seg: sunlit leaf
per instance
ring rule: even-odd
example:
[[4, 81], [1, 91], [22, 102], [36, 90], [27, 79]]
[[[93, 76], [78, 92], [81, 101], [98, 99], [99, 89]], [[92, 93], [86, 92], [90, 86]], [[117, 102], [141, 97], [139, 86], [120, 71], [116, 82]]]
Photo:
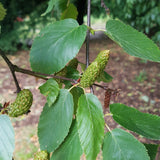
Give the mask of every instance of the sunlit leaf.
[[109, 37], [114, 41], [120, 45], [127, 53], [133, 56], [134, 56], [148, 60], [158, 62], [160, 62], [160, 51], [157, 45], [153, 43], [153, 41], [148, 38], [143, 33], [139, 32], [131, 27], [132, 26], [127, 25], [122, 22], [118, 20], [115, 20], [111, 19], [107, 21], [106, 26], [106, 32], [105, 32], [107, 35]]
[[104, 121], [102, 108], [101, 104], [96, 96], [88, 93], [88, 94], [83, 95], [83, 93], [79, 99], [77, 113], [77, 126], [80, 140], [82, 148], [86, 156], [87, 160], [95, 160], [100, 150], [102, 143], [102, 142], [104, 135]]
[[103, 150], [103, 160], [148, 160], [150, 159], [147, 153], [146, 149], [143, 144], [138, 141], [134, 136], [121, 129], [115, 128], [117, 129], [112, 130], [111, 132], [107, 132], [104, 139]]
[[85, 39], [86, 35], [87, 27], [84, 25], [79, 26], [79, 25], [76, 20], [70, 19], [64, 19], [66, 20], [58, 21], [45, 27], [35, 39], [32, 46], [30, 56], [30, 60], [31, 66], [34, 71], [41, 72], [49, 74], [52, 74], [61, 70], [69, 61], [75, 57], [82, 45]]
[[61, 143], [62, 143], [64, 139], [67, 135], [72, 122], [73, 114], [73, 107], [74, 103], [73, 102], [73, 98], [71, 94], [68, 90], [62, 89], [61, 88], [58, 98], [54, 104], [51, 104], [53, 105], [49, 107], [48, 104], [45, 105], [40, 117], [40, 120], [38, 126], [38, 134], [40, 146], [41, 150], [46, 150], [49, 152], [51, 152], [58, 148]]
[[10, 120], [8, 116], [4, 115], [0, 115], [0, 160], [11, 160], [13, 155], [13, 153], [15, 146], [15, 137], [13, 128]]

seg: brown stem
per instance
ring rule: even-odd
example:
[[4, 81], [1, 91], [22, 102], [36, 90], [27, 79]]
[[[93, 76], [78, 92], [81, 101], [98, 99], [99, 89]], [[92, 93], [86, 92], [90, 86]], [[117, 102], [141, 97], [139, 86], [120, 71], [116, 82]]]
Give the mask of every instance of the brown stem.
[[109, 8], [105, 5], [104, 0], [101, 0], [101, 7], [103, 7], [105, 9], [106, 13], [109, 13]]
[[109, 88], [106, 86], [104, 86], [97, 84], [94, 83], [93, 85], [101, 88], [105, 90]]
[[64, 77], [58, 76], [47, 74], [42, 73], [38, 72], [36, 72], [29, 70], [21, 68], [13, 64], [12, 63], [3, 52], [0, 52], [0, 53], [2, 57], [5, 61], [9, 67], [15, 82], [17, 89], [17, 93], [20, 92], [21, 88], [20, 89], [19, 84], [16, 77], [15, 72], [18, 72], [30, 75], [36, 77], [46, 80], [48, 80], [47, 76], [48, 77], [52, 77], [53, 78], [65, 80], [70, 81], [74, 83], [78, 82], [74, 79], [72, 79]]
[[16, 92], [18, 93], [22, 90], [21, 89], [19, 85], [18, 81], [16, 77], [14, 67], [13, 69], [13, 64], [11, 62], [3, 52], [0, 52], [0, 53], [2, 57], [5, 61], [7, 64], [8, 65], [13, 77], [17, 90]]
[[49, 79], [45, 77], [40, 75], [36, 74], [37, 73], [26, 69], [19, 68], [18, 66], [14, 65], [13, 66], [14, 70], [17, 72], [18, 72], [30, 75], [36, 77], [46, 80], [47, 80]]
[[70, 81], [74, 83], [76, 82], [76, 80], [64, 77], [52, 75], [38, 72], [31, 71], [26, 69], [19, 68], [18, 66], [14, 65], [14, 68], [16, 72], [19, 72], [30, 75], [41, 78], [42, 79], [48, 80], [49, 79], [45, 77], [51, 77], [56, 79], [60, 79]]

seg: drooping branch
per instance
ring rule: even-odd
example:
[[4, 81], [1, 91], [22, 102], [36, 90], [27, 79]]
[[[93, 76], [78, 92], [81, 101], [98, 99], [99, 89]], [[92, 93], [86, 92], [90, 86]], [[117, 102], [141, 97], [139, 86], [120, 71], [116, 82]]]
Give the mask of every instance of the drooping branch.
[[0, 52], [0, 54], [5, 61], [9, 67], [13, 77], [14, 81], [16, 85], [17, 91], [17, 93], [20, 92], [21, 88], [20, 89], [19, 84], [15, 74], [15, 72], [19, 72], [22, 73], [36, 77], [46, 80], [48, 80], [48, 78], [52, 78], [65, 80], [70, 81], [74, 83], [76, 83], [78, 82], [74, 79], [72, 79], [64, 77], [58, 76], [47, 74], [42, 73], [38, 72], [36, 72], [29, 70], [21, 68], [13, 64], [7, 57], [3, 52]]
[[0, 53], [2, 57], [5, 61], [7, 64], [8, 65], [13, 77], [17, 90], [16, 92], [18, 93], [22, 90], [21, 89], [19, 85], [18, 81], [16, 77], [14, 67], [13, 69], [13, 64], [11, 62], [3, 52], [0, 52]]
[[[52, 78], [65, 80], [70, 81], [74, 83], [76, 83], [76, 80], [64, 77], [52, 75], [38, 72], [35, 72], [30, 70], [19, 68], [18, 66], [14, 65], [14, 68], [16, 72], [19, 72], [33, 76], [46, 80], [48, 80], [48, 78], [50, 77]], [[46, 77], [47, 77], [48, 77], [47, 79]]]

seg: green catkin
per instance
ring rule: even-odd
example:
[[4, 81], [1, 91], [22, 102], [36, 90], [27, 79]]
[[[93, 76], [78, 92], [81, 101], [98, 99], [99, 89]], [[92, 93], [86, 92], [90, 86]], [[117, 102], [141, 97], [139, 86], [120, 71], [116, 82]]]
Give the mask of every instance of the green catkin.
[[93, 84], [100, 75], [105, 68], [105, 66], [106, 66], [109, 59], [109, 50], [104, 50], [100, 52], [95, 60], [91, 63], [83, 74], [83, 75], [80, 81], [80, 85], [84, 88], [89, 87]]
[[6, 10], [3, 6], [1, 2], [0, 3], [0, 20], [1, 22], [4, 18], [6, 14]]
[[33, 100], [33, 96], [30, 90], [28, 89], [24, 89], [22, 90], [18, 93], [15, 101], [7, 107], [7, 111], [9, 116], [12, 117], [17, 117], [24, 114], [28, 112], [32, 104]]
[[49, 160], [49, 153], [46, 151], [40, 151], [36, 153], [35, 152], [34, 159], [35, 160]]

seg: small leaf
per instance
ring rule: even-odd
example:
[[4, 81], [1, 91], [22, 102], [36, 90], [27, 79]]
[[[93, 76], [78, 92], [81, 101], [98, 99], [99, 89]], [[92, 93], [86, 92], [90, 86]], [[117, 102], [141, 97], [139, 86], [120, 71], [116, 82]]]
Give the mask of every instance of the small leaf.
[[52, 74], [61, 70], [69, 61], [75, 57], [82, 45], [85, 39], [86, 35], [87, 27], [84, 25], [79, 26], [79, 25], [76, 20], [70, 19], [64, 19], [66, 20], [58, 21], [56, 22], [47, 26], [41, 31], [39, 36], [35, 38], [35, 39], [32, 46], [30, 56], [30, 60], [31, 66], [34, 71], [41, 72], [49, 74]]
[[4, 115], [0, 115], [0, 160], [11, 160], [13, 155], [13, 153], [15, 146], [15, 137], [13, 128], [10, 120], [8, 116]]
[[117, 43], [129, 54], [133, 56], [156, 62], [160, 62], [160, 51], [157, 45], [153, 43], [153, 41], [146, 37], [143, 33], [139, 32], [131, 27], [132, 26], [127, 25], [122, 22], [118, 20], [115, 20], [111, 19], [107, 21], [106, 26], [106, 32], [105, 32], [111, 39]]
[[53, 152], [51, 159], [52, 160], [80, 160], [80, 156], [81, 156], [83, 152], [82, 151], [78, 134], [76, 121], [74, 120], [72, 125], [70, 129], [70, 131], [68, 135], [65, 139], [63, 143], [60, 146], [55, 152]]
[[157, 152], [159, 145], [151, 144], [144, 144], [147, 150], [150, 157], [150, 160], [155, 160]]
[[55, 101], [59, 94], [59, 89], [60, 91], [58, 83], [54, 80], [52, 79], [50, 79], [46, 81], [46, 83], [39, 87], [40, 91], [43, 95], [47, 96], [47, 100], [48, 106], [51, 106]]
[[80, 98], [79, 99], [77, 113], [77, 123], [78, 131], [82, 148], [84, 152], [86, 155], [87, 160], [95, 160], [100, 150], [102, 142], [104, 135], [104, 121], [102, 108], [101, 104], [96, 96], [92, 95], [94, 94], [89, 94], [83, 95], [82, 94]]
[[138, 141], [134, 136], [121, 129], [115, 128], [117, 129], [112, 130], [111, 132], [107, 132], [104, 139], [103, 150], [103, 160], [149, 160], [149, 156], [147, 154], [146, 149], [143, 144]]
[[73, 98], [69, 91], [65, 89], [61, 89], [58, 98], [54, 104], [53, 103], [51, 107], [48, 106], [48, 104], [45, 105], [40, 117], [40, 120], [38, 126], [38, 134], [40, 146], [41, 150], [46, 150], [49, 152], [51, 152], [58, 148], [61, 143], [62, 143], [64, 139], [67, 135], [72, 122], [73, 112]]
[[77, 9], [74, 4], [70, 3], [68, 7], [66, 9], [62, 14], [61, 19], [67, 19], [68, 18], [77, 19], [78, 12]]
[[49, 0], [47, 9], [46, 9], [45, 13], [42, 14], [42, 16], [44, 16], [48, 13], [51, 12], [57, 0]]
[[160, 138], [160, 118], [159, 116], [146, 113], [143, 113], [134, 108], [130, 107], [127, 106], [123, 104], [118, 104], [118, 103], [116, 104], [111, 104], [110, 106], [110, 110], [113, 115], [113, 119], [118, 123], [124, 127], [141, 135], [147, 138], [151, 139], [155, 139], [159, 140]]
[[97, 80], [97, 82], [102, 82], [100, 81], [107, 83], [112, 81], [113, 77], [108, 74], [108, 73], [104, 71], [104, 72], [101, 73]]

